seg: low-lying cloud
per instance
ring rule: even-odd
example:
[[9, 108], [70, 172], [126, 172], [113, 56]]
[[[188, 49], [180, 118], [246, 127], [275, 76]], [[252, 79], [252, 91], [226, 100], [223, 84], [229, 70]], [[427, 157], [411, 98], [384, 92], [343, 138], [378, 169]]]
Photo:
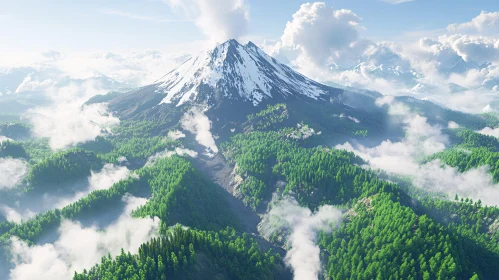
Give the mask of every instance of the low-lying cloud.
[[131, 211], [146, 203], [146, 199], [130, 196], [123, 198], [127, 204], [125, 211], [115, 222], [102, 231], [95, 227], [83, 227], [80, 223], [67, 220], [62, 222], [59, 228], [60, 238], [53, 243], [31, 246], [16, 238], [12, 238], [12, 260], [15, 266], [10, 272], [10, 278], [14, 280], [37, 279], [41, 280], [64, 279], [72, 279], [75, 270], [80, 272], [93, 266], [109, 253], [114, 256], [118, 255], [122, 248], [126, 251], [136, 253], [140, 245], [154, 237], [158, 237], [159, 219], [143, 218], [131, 218]]
[[477, 131], [479, 133], [490, 136], [499, 137], [499, 128], [494, 128], [486, 127], [481, 130]]
[[108, 189], [121, 180], [128, 178], [130, 176], [138, 176], [135, 174], [130, 172], [126, 166], [117, 166], [110, 164], [105, 164], [101, 170], [97, 172], [92, 171], [84, 188], [81, 190], [63, 195], [45, 194], [41, 197], [37, 197], [36, 202], [29, 203], [21, 208], [19, 204], [26, 204], [26, 202], [22, 203], [19, 201], [15, 202], [10, 205], [4, 205], [0, 204], [0, 211], [8, 221], [19, 223], [23, 220], [26, 220], [41, 212], [56, 209], [60, 209], [86, 196], [90, 193], [96, 190]]
[[92, 171], [90, 176], [88, 178], [88, 187], [83, 191], [75, 193], [72, 197], [66, 198], [61, 198], [59, 197], [48, 199], [48, 201], [52, 200], [56, 200], [56, 202], [48, 203], [56, 206], [56, 208], [62, 208], [72, 203], [77, 201], [92, 192], [96, 190], [100, 190], [107, 189], [111, 187], [116, 183], [131, 176], [133, 176], [128, 168], [124, 166], [116, 166], [112, 164], [105, 164], [103, 168], [98, 172]]
[[170, 139], [177, 140], [185, 137], [186, 136], [183, 132], [178, 130], [173, 130], [175, 131], [169, 131], [167, 135]]
[[26, 161], [21, 159], [5, 158], [0, 158], [0, 190], [11, 189], [15, 187], [20, 184], [28, 172], [28, 165]]
[[483, 203], [490, 205], [499, 205], [499, 185], [494, 183], [491, 176], [488, 172], [488, 167], [484, 166], [461, 173], [457, 169], [444, 164], [439, 159], [422, 165], [419, 161], [430, 155], [444, 150], [447, 144], [447, 137], [441, 133], [441, 128], [429, 125], [424, 117], [410, 112], [406, 106], [386, 97], [378, 101], [378, 105], [389, 104], [391, 115], [402, 117], [405, 124], [406, 136], [402, 141], [394, 142], [387, 140], [372, 148], [346, 143], [342, 145], [337, 145], [336, 148], [343, 149], [353, 152], [368, 162], [370, 168], [383, 170], [390, 174], [408, 176], [412, 179], [413, 185], [427, 191], [445, 194], [451, 199], [457, 194], [461, 197], [469, 197], [475, 200], [481, 199]]
[[0, 143], [1, 143], [5, 141], [11, 141], [13, 140], [9, 138], [2, 135], [0, 135]]
[[192, 158], [193, 158], [197, 157], [198, 153], [192, 150], [187, 149], [178, 147], [177, 147], [173, 150], [166, 150], [159, 152], [154, 155], [149, 157], [145, 165], [147, 166], [151, 166], [159, 160], [163, 158], [170, 157], [174, 155], [183, 156], [188, 156]]
[[286, 255], [285, 260], [286, 264], [293, 269], [294, 279], [307, 280], [317, 280], [322, 268], [320, 257], [320, 248], [316, 243], [316, 239], [319, 231], [330, 232], [341, 223], [342, 212], [332, 206], [328, 205], [321, 206], [315, 213], [309, 209], [301, 206], [292, 198], [288, 197], [275, 203], [264, 219], [264, 224], [261, 229], [264, 235], [268, 236], [275, 232], [287, 230], [291, 233], [287, 237], [289, 249]]
[[6, 220], [11, 222], [18, 223], [22, 222], [24, 220], [30, 219], [36, 215], [37, 214], [29, 209], [24, 210], [22, 213], [13, 208], [10, 207], [6, 205], [0, 204], [0, 212], [2, 213]]
[[33, 126], [33, 131], [36, 136], [49, 138], [50, 147], [54, 150], [70, 147], [85, 142], [95, 140], [96, 137], [110, 132], [113, 126], [119, 125], [120, 121], [107, 111], [107, 105], [103, 103], [87, 105], [83, 105], [79, 102], [73, 102], [69, 103], [63, 103], [48, 107], [40, 107], [30, 110], [28, 117]]
[[185, 113], [181, 120], [181, 124], [184, 129], [196, 135], [196, 139], [199, 144], [209, 149], [214, 153], [218, 153], [218, 148], [216, 144], [215, 140], [210, 130], [211, 128], [211, 122], [201, 109], [194, 106], [192, 109]]

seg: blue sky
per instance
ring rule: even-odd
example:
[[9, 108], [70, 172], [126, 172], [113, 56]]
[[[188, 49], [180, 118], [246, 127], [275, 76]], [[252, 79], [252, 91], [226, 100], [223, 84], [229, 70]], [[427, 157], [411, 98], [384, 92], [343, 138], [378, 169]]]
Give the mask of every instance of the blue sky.
[[[410, 94], [442, 103], [453, 109], [469, 112], [499, 111], [499, 5], [496, 0], [333, 0], [309, 3], [301, 0], [34, 0], [0, 1], [0, 73], [21, 66], [34, 67], [39, 72], [26, 74], [25, 81], [16, 87], [0, 88], [0, 92], [18, 92], [27, 89], [50, 86], [57, 75], [83, 79], [104, 75], [118, 81], [137, 86], [152, 83], [201, 49], [213, 47], [213, 43], [239, 37], [241, 43], [251, 40], [269, 54], [303, 74], [320, 82], [344, 86], [374, 90], [391, 95]], [[458, 97], [455, 89], [461, 90]]]
[[[167, 3], [157, 0], [88, 0], [82, 1], [64, 0], [18, 0], [14, 1], [0, 0], [0, 51], [44, 51], [48, 50], [71, 51], [87, 51], [121, 49], [164, 49], [174, 44], [181, 44], [204, 39], [204, 35], [195, 24], [179, 9], [172, 9]], [[499, 11], [499, 4], [493, 0], [469, 1], [435, 0], [417, 0], [400, 4], [392, 4], [378, 0], [333, 0], [324, 2], [336, 9], [350, 9], [363, 19], [362, 24], [366, 29], [362, 35], [367, 38], [381, 40], [396, 40], [403, 37], [406, 33], [417, 31], [430, 31], [445, 28], [448, 24], [468, 21], [479, 14], [481, 10], [492, 11]], [[285, 27], [286, 23], [305, 1], [293, 0], [247, 0], [246, 4], [249, 8], [250, 18], [247, 36], [255, 38], [276, 39], [280, 37]]]

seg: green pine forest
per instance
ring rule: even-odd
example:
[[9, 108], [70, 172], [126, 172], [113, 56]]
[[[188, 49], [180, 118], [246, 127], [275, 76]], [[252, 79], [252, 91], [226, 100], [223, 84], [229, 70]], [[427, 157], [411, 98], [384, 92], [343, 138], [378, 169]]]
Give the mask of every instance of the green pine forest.
[[[499, 279], [499, 208], [465, 197], [436, 195], [418, 190], [411, 184], [388, 180], [377, 171], [364, 168], [365, 161], [352, 153], [325, 145], [315, 145], [314, 135], [309, 139], [300, 136], [314, 123], [303, 123], [298, 130], [295, 123], [290, 125], [286, 104], [278, 104], [248, 116], [243, 128], [229, 138], [219, 140], [219, 154], [238, 182], [233, 193], [254, 215], [265, 213], [274, 194], [294, 197], [300, 206], [315, 210], [324, 205], [334, 205], [342, 210], [343, 218], [340, 227], [330, 232], [322, 231], [317, 234], [317, 243], [321, 249], [322, 279]], [[109, 134], [66, 150], [52, 151], [47, 139], [28, 138], [30, 126], [22, 123], [2, 123], [0, 127], [11, 140], [0, 143], [0, 157], [25, 160], [30, 169], [19, 186], [4, 193], [7, 198], [17, 192], [34, 197], [48, 193], [63, 192], [71, 182], [85, 179], [108, 163], [120, 165], [125, 157], [133, 175], [116, 183], [108, 189], [97, 190], [63, 208], [46, 211], [19, 223], [0, 221], [0, 242], [2, 258], [9, 260], [9, 244], [14, 236], [32, 245], [38, 244], [44, 235], [57, 229], [64, 219], [85, 220], [123, 206], [122, 198], [128, 194], [148, 198], [148, 202], [133, 211], [133, 217], [156, 217], [160, 219], [159, 237], [142, 244], [136, 255], [123, 251], [117, 255], [106, 255], [93, 267], [74, 272], [74, 280], [100, 279], [292, 279], [292, 271], [284, 262], [287, 246], [273, 240], [267, 240], [249, 231], [230, 203], [229, 195], [190, 157], [173, 155], [146, 165], [148, 157], [166, 149], [171, 150], [179, 147], [196, 149], [194, 140], [168, 138], [167, 132], [178, 128], [147, 120], [123, 121]], [[452, 141], [452, 147], [422, 160], [422, 164], [436, 159], [463, 172], [486, 165], [494, 181], [499, 183], [499, 139], [482, 135], [465, 128], [444, 130]], [[353, 137], [361, 138], [369, 136], [369, 130], [353, 123], [341, 129]], [[483, 121], [491, 121], [488, 114]]]

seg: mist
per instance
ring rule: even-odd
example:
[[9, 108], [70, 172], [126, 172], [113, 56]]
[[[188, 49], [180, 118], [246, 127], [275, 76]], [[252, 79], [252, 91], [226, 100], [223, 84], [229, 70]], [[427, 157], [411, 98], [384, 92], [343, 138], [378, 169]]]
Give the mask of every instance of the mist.
[[107, 189], [111, 187], [116, 183], [131, 176], [138, 176], [131, 173], [127, 167], [123, 166], [116, 166], [112, 164], [105, 164], [103, 168], [98, 172], [91, 171], [91, 174], [88, 178], [88, 185], [85, 190], [77, 192], [72, 196], [68, 198], [64, 198], [58, 197], [54, 199], [58, 202], [52, 203], [58, 208], [62, 208], [72, 203], [77, 201], [92, 192], [96, 190], [100, 190]]
[[0, 158], [0, 190], [12, 189], [21, 183], [21, 182], [28, 172], [28, 165], [26, 161], [21, 159], [5, 158]]
[[314, 212], [307, 208], [301, 207], [295, 199], [290, 197], [287, 197], [274, 203], [269, 211], [262, 220], [260, 227], [261, 234], [268, 237], [276, 233], [288, 232], [287, 241], [288, 250], [286, 254], [285, 261], [286, 265], [292, 268], [295, 280], [313, 280], [318, 278], [322, 270], [320, 255], [320, 249], [316, 242], [317, 234], [321, 231], [330, 232], [341, 223], [342, 212], [331, 205], [324, 205]]
[[192, 150], [187, 149], [178, 147], [176, 147], [175, 150], [165, 150], [157, 153], [152, 156], [149, 157], [145, 165], [146, 166], [151, 166], [159, 160], [163, 158], [170, 157], [174, 155], [183, 156], [188, 156], [192, 158], [193, 158], [197, 157], [198, 153]]
[[0, 143], [2, 143], [4, 141], [11, 141], [13, 140], [9, 138], [4, 136], [0, 135]]
[[11, 222], [18, 223], [33, 217], [37, 214], [33, 211], [29, 209], [21, 210], [17, 210], [6, 205], [2, 204], [0, 204], [0, 211], [4, 216], [6, 220]]
[[158, 237], [159, 219], [155, 218], [139, 218], [135, 219], [131, 217], [131, 211], [146, 203], [147, 199], [127, 196], [123, 198], [127, 205], [122, 215], [113, 223], [104, 229], [100, 229], [95, 226], [83, 227], [80, 223], [67, 220], [62, 222], [58, 230], [60, 237], [53, 243], [31, 246], [15, 237], [12, 238], [12, 261], [15, 266], [10, 272], [10, 279], [14, 280], [37, 279], [41, 280], [64, 279], [71, 279], [75, 271], [81, 272], [100, 262], [101, 258], [109, 253], [113, 256], [119, 255], [122, 247], [126, 252], [136, 253], [140, 245], [154, 237]]
[[[443, 151], [448, 146], [448, 139], [441, 131], [441, 127], [429, 125], [426, 118], [412, 112], [404, 105], [388, 97], [384, 97], [376, 102], [381, 106], [386, 104], [390, 106], [389, 111], [391, 115], [402, 119], [407, 136], [400, 142], [383, 141], [380, 145], [370, 148], [358, 144], [346, 143], [335, 147], [339, 149], [344, 149], [354, 153], [368, 162], [368, 167], [374, 169], [380, 169], [390, 174], [408, 176], [412, 179], [413, 185], [430, 192], [445, 194], [452, 199], [456, 194], [461, 197], [468, 197], [475, 200], [479, 200], [488, 205], [499, 205], [499, 186], [493, 182], [492, 177], [488, 172], [488, 167], [484, 166], [461, 173], [456, 168], [443, 164], [439, 159], [423, 164], [419, 163], [422, 159], [435, 153]], [[449, 126], [456, 127], [456, 123], [450, 121]]]
[[185, 113], [181, 120], [181, 124], [184, 129], [190, 132], [196, 136], [196, 139], [199, 144], [207, 148], [213, 152], [218, 154], [218, 148], [215, 142], [215, 140], [210, 130], [211, 128], [211, 122], [201, 109], [194, 106], [191, 110]]
[[494, 128], [486, 127], [481, 130], [477, 131], [479, 133], [490, 136], [497, 137], [495, 138], [499, 137], [499, 128]]
[[[131, 176], [138, 176], [131, 172], [126, 166], [116, 166], [112, 164], [105, 164], [102, 169], [97, 172], [93, 171], [86, 181], [76, 184], [77, 188], [76, 190], [70, 188], [67, 192], [60, 194], [45, 193], [41, 196], [31, 197], [22, 196], [16, 201], [9, 203], [9, 205], [4, 204], [0, 204], [0, 211], [8, 221], [19, 223], [33, 217], [37, 214], [46, 211], [56, 209], [60, 209], [86, 196], [93, 191], [107, 189], [111, 187], [116, 183]], [[8, 203], [6, 200], [4, 203]]]
[[178, 130], [173, 130], [175, 131], [169, 131], [167, 135], [170, 138], [174, 140], [177, 140], [185, 137], [186, 136], [183, 132]]
[[61, 149], [77, 145], [77, 144], [95, 140], [96, 137], [110, 132], [113, 126], [119, 125], [120, 120], [107, 112], [107, 105], [103, 103], [87, 105], [83, 105], [79, 102], [70, 102], [47, 107], [41, 107], [30, 110], [27, 116], [29, 120], [34, 127], [33, 131], [36, 136], [49, 138], [50, 147], [54, 150]]

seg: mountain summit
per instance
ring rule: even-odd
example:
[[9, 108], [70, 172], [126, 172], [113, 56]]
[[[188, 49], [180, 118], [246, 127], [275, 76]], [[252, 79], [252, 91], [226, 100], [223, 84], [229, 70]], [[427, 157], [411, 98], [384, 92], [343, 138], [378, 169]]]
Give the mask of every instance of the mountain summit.
[[156, 82], [156, 92], [166, 95], [160, 104], [173, 104], [179, 106], [188, 102], [201, 103], [205, 102], [211, 105], [221, 99], [236, 99], [251, 103], [256, 106], [266, 99], [276, 99], [281, 98], [288, 99], [292, 97], [306, 97], [314, 99], [321, 99], [321, 95], [326, 94], [330, 88], [307, 78], [271, 57], [251, 42], [243, 46], [235, 40], [231, 39], [213, 49], [201, 52], [198, 56], [193, 57]]

